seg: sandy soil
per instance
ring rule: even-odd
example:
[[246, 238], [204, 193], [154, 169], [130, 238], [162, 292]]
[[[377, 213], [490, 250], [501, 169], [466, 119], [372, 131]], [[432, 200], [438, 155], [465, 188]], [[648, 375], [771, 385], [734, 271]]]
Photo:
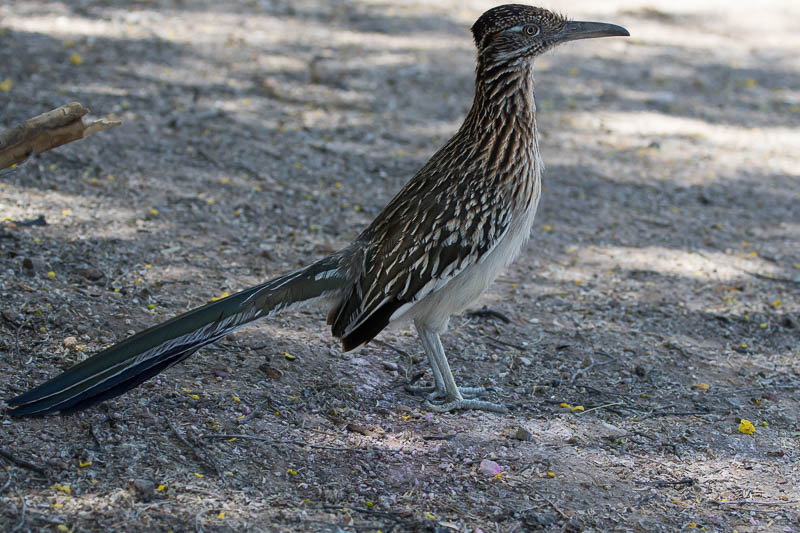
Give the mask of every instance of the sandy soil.
[[[462, 384], [494, 386], [496, 399], [516, 405], [509, 416], [476, 412], [431, 415], [402, 385], [427, 366], [414, 332], [398, 327], [358, 352], [342, 354], [316, 309], [298, 311], [246, 328], [122, 397], [72, 417], [16, 420], [0, 416], [0, 526], [1, 530], [350, 531], [800, 531], [800, 68], [797, 2], [696, 2], [584, 1], [548, 3], [578, 19], [611, 21], [628, 27], [633, 37], [567, 44], [539, 61], [537, 88], [546, 178], [533, 240], [479, 304], [496, 313], [467, 313], [454, 318], [443, 342]], [[474, 54], [468, 27], [490, 3], [479, 1], [140, 1], [0, 1], [0, 128], [74, 100], [124, 125], [42, 155], [0, 178], [0, 395], [15, 395], [110, 343], [210, 299], [303, 265], [347, 243], [458, 126], [471, 101]], [[754, 434], [739, 432], [741, 419], [752, 421]], [[48, 225], [21, 225], [42, 215]]]

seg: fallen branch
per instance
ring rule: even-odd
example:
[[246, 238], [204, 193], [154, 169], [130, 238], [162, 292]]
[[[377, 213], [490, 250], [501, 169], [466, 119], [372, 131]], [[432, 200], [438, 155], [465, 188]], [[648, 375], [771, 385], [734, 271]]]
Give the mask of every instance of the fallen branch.
[[374, 339], [369, 342], [387, 348], [392, 349], [400, 355], [407, 358], [413, 357], [407, 352], [379, 339]]
[[525, 347], [512, 343], [504, 341], [488, 335], [483, 336], [490, 341], [503, 346], [507, 347], [514, 348], [522, 352], [529, 351]]
[[47, 469], [43, 467], [23, 459], [17, 457], [12, 454], [4, 449], [0, 448], [0, 456], [10, 461], [23, 468], [34, 471], [44, 476], [47, 476]]
[[697, 480], [690, 478], [683, 478], [676, 481], [658, 480], [642, 482], [637, 482], [640, 484], [656, 486], [673, 486], [686, 485], [691, 486], [695, 484]]
[[219, 478], [223, 478], [223, 473], [221, 468], [213, 459], [208, 457], [204, 452], [200, 450], [198, 446], [191, 442], [183, 435], [179, 431], [169, 418], [166, 418], [167, 423], [179, 440], [192, 452], [202, 465], [211, 471], [215, 471]]
[[73, 102], [32, 118], [0, 133], [0, 169], [7, 168], [22, 163], [30, 157], [70, 142], [78, 140], [100, 131], [106, 130], [121, 124], [119, 120], [102, 119], [84, 124], [83, 117], [90, 111], [79, 103]]
[[650, 412], [640, 418], [640, 420], [648, 418], [651, 418], [663, 416], [705, 416], [713, 414], [706, 410], [697, 410], [695, 411], [684, 411], [664, 412], [660, 413], [654, 412]]
[[[210, 439], [238, 439], [258, 441], [274, 445], [286, 445], [334, 451], [343, 451], [361, 453], [370, 453], [378, 451], [384, 451], [386, 450], [356, 448], [348, 447], [340, 447], [312, 444], [304, 441], [292, 440], [285, 440], [273, 439], [245, 434], [204, 434], [199, 437]], [[389, 450], [392, 453], [399, 452], [403, 450]]]
[[796, 501], [791, 500], [779, 501], [761, 501], [749, 499], [741, 499], [743, 500], [723, 501], [714, 501], [715, 504], [720, 505], [748, 505], [771, 506], [789, 505], [799, 503]]
[[546, 498], [543, 500], [547, 503], [560, 514], [562, 518], [566, 520], [570, 520], [570, 517], [563, 511], [552, 501]]
[[323, 504], [323, 508], [329, 510], [338, 510], [343, 512], [352, 511], [369, 515], [390, 518], [401, 519], [411, 517], [413, 514], [409, 511], [401, 511], [397, 512], [385, 511], [377, 511], [369, 509], [363, 509], [356, 506], [348, 507], [330, 504]]
[[619, 405], [624, 405], [625, 402], [619, 401], [617, 402], [609, 403], [590, 408], [583, 411], [578, 411], [574, 414], [579, 416], [596, 410], [602, 409]]
[[489, 308], [485, 306], [478, 310], [471, 310], [466, 312], [467, 317], [486, 318], [495, 318], [507, 324], [511, 322], [511, 319], [504, 314], [498, 311]]
[[242, 418], [237, 420], [240, 425], [246, 423], [250, 420], [256, 416], [262, 416], [263, 414], [262, 408], [268, 403], [272, 403], [270, 399], [268, 399], [263, 401], [257, 406], [252, 409], [250, 413], [246, 415]]
[[582, 374], [586, 374], [590, 370], [597, 367], [615, 362], [618, 359], [615, 357], [611, 357], [613, 358], [603, 361], [597, 362], [592, 363], [586, 367], [578, 369], [572, 376], [569, 382], [570, 385], [573, 385], [578, 376]]
[[8, 477], [6, 483], [1, 487], [0, 488], [0, 495], [2, 495], [5, 491], [11, 484], [13, 480], [13, 470], [9, 468], [9, 469], [5, 470]]

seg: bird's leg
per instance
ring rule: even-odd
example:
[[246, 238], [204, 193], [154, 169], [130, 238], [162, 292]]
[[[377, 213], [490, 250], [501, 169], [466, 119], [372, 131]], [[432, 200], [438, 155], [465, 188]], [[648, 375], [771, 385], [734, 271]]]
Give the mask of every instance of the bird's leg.
[[[425, 350], [434, 378], [434, 385], [424, 386], [406, 385], [406, 391], [415, 394], [425, 394], [428, 401], [433, 401], [438, 398], [446, 396], [446, 390], [440, 369], [437, 361], [433, 355], [433, 350], [425, 349]], [[475, 398], [487, 393], [487, 388], [483, 387], [457, 387], [463, 398]]]
[[430, 350], [426, 349], [426, 355], [430, 364], [434, 379], [434, 384], [430, 386], [421, 386], [407, 385], [406, 390], [411, 393], [416, 394], [426, 394], [429, 400], [433, 399], [440, 394], [444, 394], [445, 390], [441, 372]]
[[[416, 386], [410, 385], [406, 386], [406, 390], [414, 394], [425, 394], [428, 401], [433, 401], [439, 398], [444, 398], [447, 394], [439, 363], [434, 354], [435, 350], [426, 345], [424, 340], [425, 352], [429, 362], [434, 378], [434, 384], [429, 386]], [[487, 388], [483, 387], [457, 387], [463, 398], [475, 398], [487, 393]]]
[[478, 409], [504, 413], [508, 411], [505, 406], [474, 398], [486, 390], [482, 388], [459, 388], [456, 384], [447, 360], [439, 335], [436, 331], [417, 324], [417, 329], [421, 340], [432, 367], [435, 377], [441, 378], [441, 387], [437, 378], [436, 390], [430, 395], [425, 403], [429, 409], [439, 412], [447, 412], [460, 409]]

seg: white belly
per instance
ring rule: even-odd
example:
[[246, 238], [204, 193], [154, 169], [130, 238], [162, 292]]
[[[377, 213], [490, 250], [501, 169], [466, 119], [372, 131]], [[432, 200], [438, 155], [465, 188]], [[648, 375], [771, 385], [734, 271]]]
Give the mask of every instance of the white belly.
[[429, 294], [396, 319], [411, 319], [441, 333], [446, 329], [450, 316], [463, 310], [478, 298], [498, 276], [504, 267], [515, 259], [522, 246], [529, 238], [537, 206], [535, 201], [528, 210], [514, 222], [509, 230], [498, 245], [480, 261], [466, 268], [440, 289]]

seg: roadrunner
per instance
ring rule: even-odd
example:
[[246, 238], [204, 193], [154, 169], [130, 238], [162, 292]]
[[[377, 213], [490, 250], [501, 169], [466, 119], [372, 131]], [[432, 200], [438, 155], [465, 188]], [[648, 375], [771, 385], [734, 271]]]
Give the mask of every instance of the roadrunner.
[[432, 386], [410, 388], [425, 395], [428, 408], [439, 411], [471, 408], [505, 412], [507, 407], [481, 399], [484, 389], [457, 387], [440, 340], [452, 314], [462, 311], [481, 294], [516, 255], [529, 236], [540, 195], [543, 166], [538, 147], [533, 84], [533, 62], [536, 57], [560, 43], [578, 39], [630, 35], [623, 27], [604, 23], [570, 21], [548, 10], [524, 5], [504, 5], [485, 12], [471, 28], [478, 51], [474, 101], [460, 129], [399, 192], [351, 245], [309, 266], [196, 309], [134, 335], [76, 365], [46, 383], [8, 401], [11, 415], [38, 415], [73, 412], [121, 394], [249, 322], [305, 302], [319, 299], [328, 305], [327, 321], [346, 352], [368, 342], [392, 322], [407, 320], [414, 322], [432, 370]]

